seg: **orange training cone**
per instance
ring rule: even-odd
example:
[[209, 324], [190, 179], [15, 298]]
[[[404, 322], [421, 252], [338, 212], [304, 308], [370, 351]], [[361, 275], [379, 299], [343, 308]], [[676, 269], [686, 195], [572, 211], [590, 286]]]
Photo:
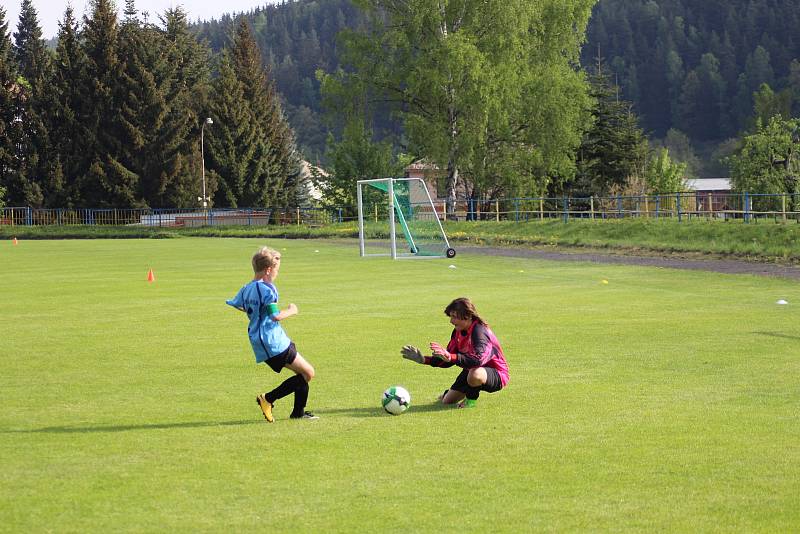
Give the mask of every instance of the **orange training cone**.
[[18, 242], [16, 237], [14, 237], [12, 241], [14, 246], [17, 246]]
[[155, 281], [155, 276], [152, 270], [153, 269], [149, 269], [147, 276], [147, 281], [152, 283], [153, 282]]

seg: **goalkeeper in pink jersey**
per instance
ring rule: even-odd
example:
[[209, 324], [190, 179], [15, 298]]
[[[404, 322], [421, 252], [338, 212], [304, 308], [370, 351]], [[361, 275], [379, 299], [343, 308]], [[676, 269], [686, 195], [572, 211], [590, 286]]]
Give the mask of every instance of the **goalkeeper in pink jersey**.
[[509, 380], [508, 367], [501, 347], [495, 335], [486, 323], [479, 315], [473, 303], [468, 298], [456, 298], [443, 311], [450, 319], [450, 323], [454, 326], [449, 343], [444, 347], [434, 341], [429, 344], [433, 356], [424, 356], [418, 348], [411, 345], [404, 346], [401, 351], [402, 357], [418, 363], [438, 367], [457, 366], [463, 368], [455, 381], [439, 398], [443, 404], [456, 404], [460, 407], [474, 407], [480, 391], [495, 392], [505, 387]]

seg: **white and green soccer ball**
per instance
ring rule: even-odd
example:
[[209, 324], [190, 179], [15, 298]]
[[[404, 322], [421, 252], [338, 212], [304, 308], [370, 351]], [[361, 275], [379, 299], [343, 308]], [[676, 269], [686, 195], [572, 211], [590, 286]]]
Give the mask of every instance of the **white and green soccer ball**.
[[411, 400], [411, 395], [406, 389], [400, 386], [393, 386], [386, 389], [383, 394], [382, 401], [382, 405], [385, 411], [392, 415], [400, 415], [406, 411], [409, 408]]

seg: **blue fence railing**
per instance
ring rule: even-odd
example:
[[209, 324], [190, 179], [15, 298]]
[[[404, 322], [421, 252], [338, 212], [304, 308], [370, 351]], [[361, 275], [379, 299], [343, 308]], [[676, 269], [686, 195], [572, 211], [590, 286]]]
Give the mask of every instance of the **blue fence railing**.
[[[545, 197], [486, 199], [460, 199], [448, 213], [444, 201], [404, 204], [409, 220], [445, 219], [466, 221], [487, 220], [522, 222], [559, 219], [567, 223], [572, 219], [610, 220], [636, 217], [683, 220], [699, 219], [720, 220], [738, 219], [747, 222], [767, 219], [800, 221], [800, 194], [768, 194], [697, 192], [685, 192], [660, 195], [549, 198]], [[88, 209], [53, 209], [22, 207], [0, 208], [0, 225], [131, 225], [157, 227], [189, 227], [235, 225], [248, 226], [271, 225], [299, 225], [318, 226], [357, 219], [356, 206], [243, 209]], [[365, 203], [363, 213], [367, 220], [386, 220], [389, 207], [387, 202]]]
[[0, 208], [0, 224], [13, 225], [132, 225], [156, 227], [189, 227], [235, 225], [252, 226], [275, 224], [282, 225], [291, 224], [320, 225], [344, 221], [343, 210], [339, 208], [308, 208], [252, 209], [93, 209], [86, 208], [74, 209], [52, 209], [21, 207]]
[[[682, 192], [660, 195], [653, 195], [593, 197], [547, 197], [509, 198], [485, 200], [471, 199], [458, 201], [446, 217], [455, 220], [489, 220], [518, 222], [551, 219], [560, 219], [566, 222], [572, 219], [585, 219], [602, 220], [638, 217], [661, 219], [689, 220], [698, 218], [720, 220], [738, 219], [749, 222], [765, 218], [800, 220], [800, 195], [699, 192]], [[433, 217], [433, 210], [440, 219], [445, 219], [446, 208], [444, 201], [436, 201], [433, 208], [427, 203], [407, 206], [407, 217]], [[363, 210], [376, 221], [384, 216], [388, 208], [383, 203]]]

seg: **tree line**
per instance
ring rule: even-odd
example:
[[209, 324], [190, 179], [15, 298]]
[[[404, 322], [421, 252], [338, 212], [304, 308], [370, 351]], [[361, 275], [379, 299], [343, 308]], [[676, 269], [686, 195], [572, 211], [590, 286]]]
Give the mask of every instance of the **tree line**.
[[[366, 22], [365, 14], [349, 0], [306, 1], [300, 0], [257, 7], [243, 15], [252, 25], [254, 37], [282, 100], [287, 118], [297, 134], [298, 148], [310, 162], [321, 163], [326, 161], [326, 139], [329, 129], [324, 117], [319, 81], [316, 76], [317, 69], [329, 72], [340, 67], [337, 37], [343, 29], [363, 27]], [[228, 45], [232, 15], [224, 15], [220, 19], [203, 22], [192, 27], [199, 39], [206, 41], [215, 53]], [[381, 128], [393, 128], [388, 119]]]
[[[397, 175], [408, 162], [422, 159], [438, 167], [439, 191], [446, 199], [446, 210], [452, 211], [457, 195], [481, 201], [507, 197], [605, 194], [635, 190], [637, 194], [681, 190], [685, 168], [670, 159], [667, 150], [650, 147], [629, 102], [623, 100], [600, 59], [588, 75], [577, 64], [594, 0], [545, 0], [534, 3], [523, 0], [461, 0], [444, 3], [407, 0], [354, 0], [371, 19], [365, 29], [345, 30], [340, 40], [340, 69], [321, 75], [323, 100], [328, 109], [335, 109], [341, 137], [329, 140], [330, 174], [324, 185], [328, 196], [343, 204], [353, 203], [351, 180], [379, 175]], [[376, 142], [375, 118], [386, 108], [402, 125], [402, 135], [389, 141]]]
[[[800, 42], [796, 37], [800, 14], [796, 0], [742, 0], [697, 2], [692, 0], [599, 0], [593, 5], [579, 59], [582, 67], [591, 73], [599, 56], [612, 84], [620, 87], [620, 97], [630, 102], [647, 137], [658, 146], [665, 146], [697, 176], [726, 176], [730, 170], [724, 159], [737, 149], [736, 139], [755, 129], [754, 96], [766, 83], [775, 96], [771, 105], [780, 108], [783, 118], [800, 115]], [[257, 41], [273, 73], [279, 90], [285, 100], [285, 109], [304, 153], [310, 160], [328, 163], [326, 137], [330, 129], [325, 121], [319, 80], [314, 76], [317, 68], [331, 73], [340, 67], [343, 49], [336, 36], [344, 29], [364, 29], [368, 23], [367, 13], [352, 0], [328, 0], [324, 2], [301, 0], [258, 8], [247, 14], [254, 26]], [[224, 46], [229, 17], [198, 25], [198, 30], [215, 51]], [[373, 117], [376, 138], [401, 133], [386, 114]]]
[[89, 14], [78, 22], [70, 5], [66, 8], [53, 49], [46, 46], [32, 1], [23, 0], [17, 30], [10, 35], [4, 9], [0, 8], [0, 187], [6, 204], [39, 207], [195, 207], [203, 203], [203, 189], [210, 204], [228, 207], [294, 205], [304, 192], [301, 176], [301, 158], [248, 21], [240, 18], [232, 28], [227, 45], [216, 54], [192, 32], [182, 8], [167, 9], [157, 25], [142, 19], [132, 0], [126, 0], [124, 17], [119, 21], [112, 0], [93, 0]]
[[[52, 52], [44, 47], [30, 0], [25, 0], [13, 40], [4, 28], [0, 42], [0, 74], [4, 82], [0, 136], [0, 189], [12, 203], [53, 206], [196, 206], [202, 186], [201, 131], [205, 136], [206, 186], [214, 206], [255, 206], [297, 202], [304, 194], [296, 171], [300, 153], [330, 169], [331, 175], [319, 183], [329, 203], [351, 204], [354, 179], [401, 174], [406, 164], [425, 158], [441, 166], [440, 187], [452, 201], [455, 192], [480, 199], [519, 195], [574, 195], [659, 192], [681, 189], [686, 177], [704, 175], [711, 168], [693, 153], [696, 147], [714, 146], [716, 170], [733, 168], [734, 185], [751, 183], [743, 145], [770, 133], [797, 137], [789, 120], [798, 110], [792, 72], [799, 69], [787, 25], [797, 17], [786, 0], [769, 3], [775, 15], [767, 15], [758, 0], [697, 4], [683, 0], [621, 2], [616, 0], [525, 1], [429, 0], [294, 0], [191, 26], [180, 9], [165, 11], [158, 26], [140, 18], [131, 0], [120, 23], [103, 0], [94, 1], [92, 14], [78, 24], [68, 8]], [[793, 153], [759, 156], [776, 162], [770, 175], [793, 172]], [[719, 83], [715, 68], [737, 84]], [[743, 21], [741, 13], [752, 13], [759, 24]]]
[[797, 38], [797, 29], [800, 24], [800, 7], [796, 0], [734, 0], [697, 2], [692, 0], [601, 0], [595, 5], [582, 56], [584, 64], [590, 64], [599, 53], [605, 58], [625, 97], [632, 102], [648, 135], [664, 140], [671, 131], [687, 136], [706, 162], [699, 170], [703, 174], [720, 175], [728, 170], [719, 162], [736, 148], [736, 144], [725, 141], [751, 132], [755, 127], [754, 94], [763, 91], [765, 84], [774, 95], [772, 106], [779, 107], [784, 119], [800, 115], [800, 42]]

